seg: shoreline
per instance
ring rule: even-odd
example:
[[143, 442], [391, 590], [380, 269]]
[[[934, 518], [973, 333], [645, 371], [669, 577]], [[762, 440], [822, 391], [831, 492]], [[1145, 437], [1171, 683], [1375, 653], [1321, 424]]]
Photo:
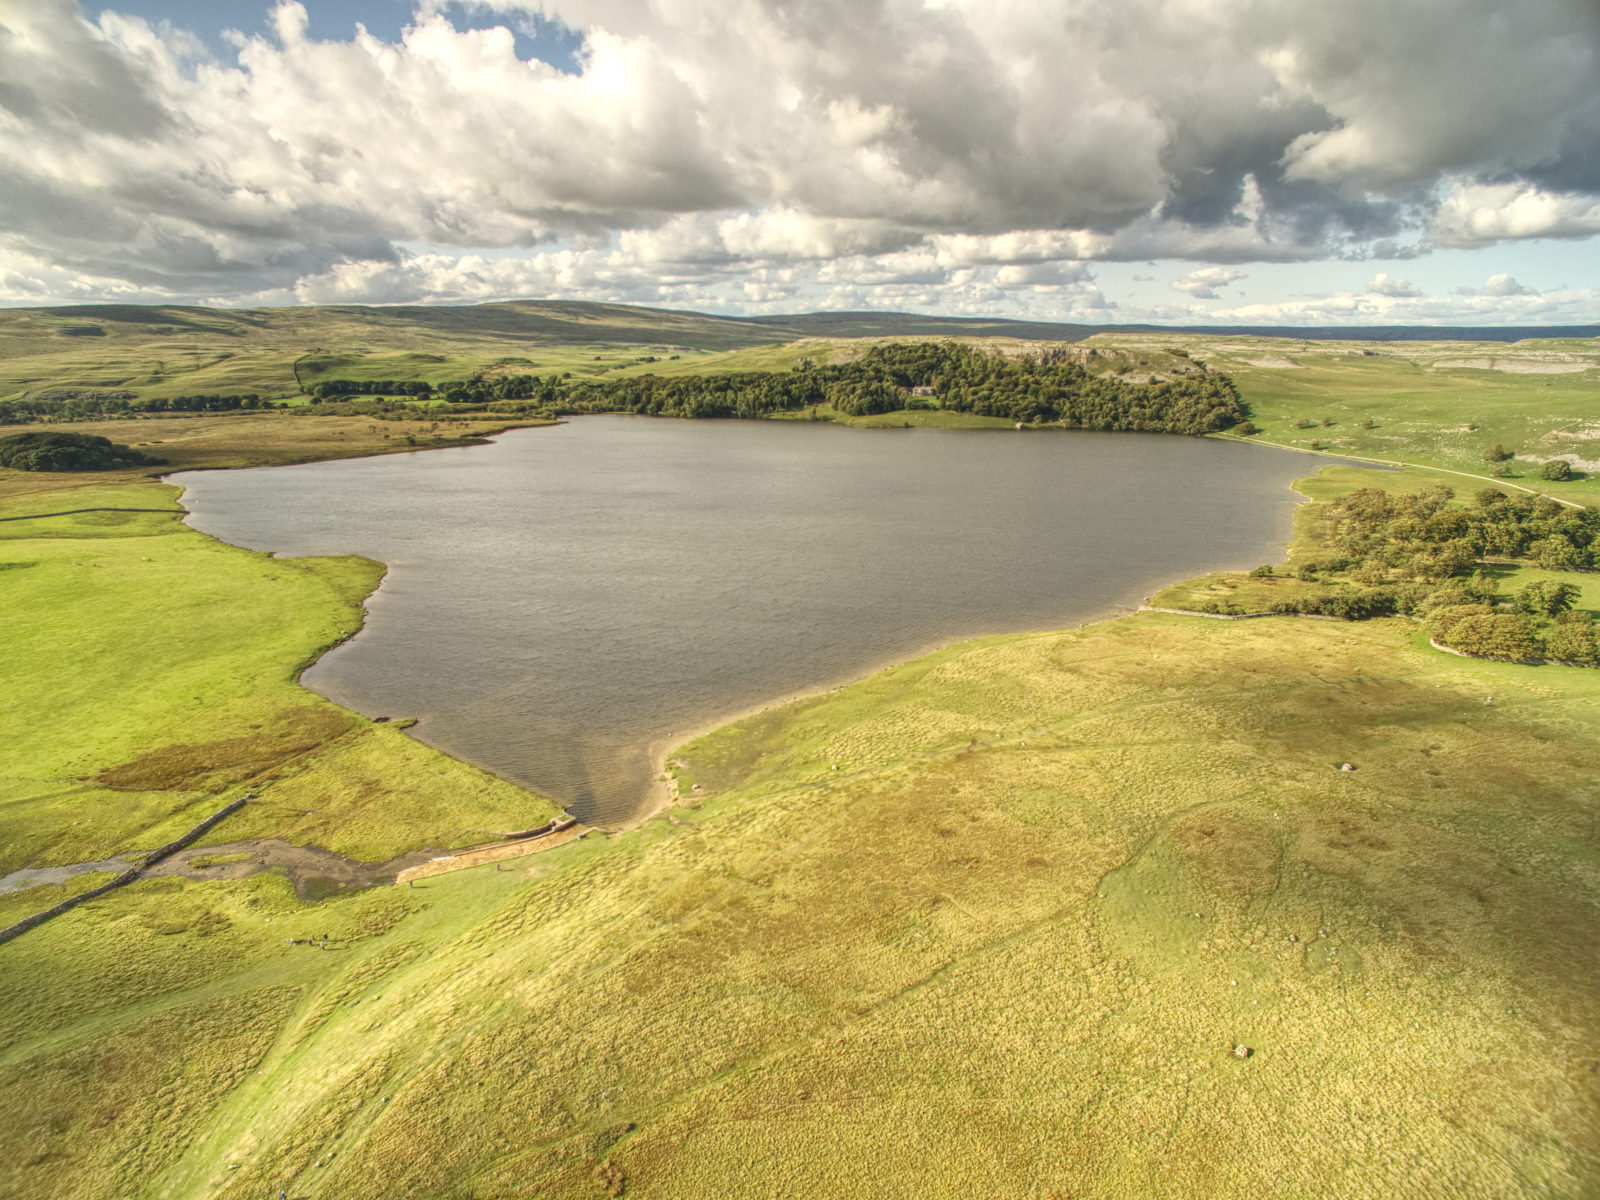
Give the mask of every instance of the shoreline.
[[1076, 630], [1137, 614], [1138, 607], [1121, 604], [1074, 623], [1037, 628], [969, 633], [925, 644], [905, 655], [880, 660], [860, 672], [843, 675], [778, 698], [761, 701], [732, 713], [707, 720], [688, 729], [668, 734], [649, 743], [647, 751], [651, 765], [651, 782], [647, 790], [647, 802], [638, 814], [612, 828], [594, 826], [609, 832], [619, 833], [639, 828], [683, 799], [673, 778], [661, 779], [673, 754], [681, 748], [720, 729], [785, 706], [839, 691], [947, 648], [989, 637], [1038, 637]]
[[[416, 732], [427, 725], [427, 715], [404, 714], [404, 732], [434, 751], [501, 780], [604, 833], [617, 834], [637, 829], [684, 800], [666, 767], [673, 754], [686, 745], [717, 730], [783, 706], [834, 692], [953, 645], [988, 637], [1039, 636], [1076, 630], [1138, 614], [1154, 592], [1193, 576], [1187, 573], [1161, 577], [1141, 588], [1154, 588], [1141, 597], [1132, 596], [1084, 617], [1024, 629], [975, 631], [938, 639], [824, 681], [700, 721], [647, 742], [643, 747], [649, 766], [649, 777], [638, 810], [623, 820], [602, 825], [579, 817], [567, 803], [472, 757], [425, 739]], [[302, 662], [296, 674], [297, 685], [365, 722], [376, 723], [374, 719], [302, 682], [303, 675], [333, 651], [355, 639], [365, 629], [370, 615], [369, 603], [390, 579], [391, 564], [371, 559], [383, 570], [376, 584], [363, 598], [356, 626]], [[188, 487], [171, 478], [197, 467], [158, 476], [159, 482], [179, 489], [175, 498], [181, 523], [191, 531], [226, 545], [234, 545], [189, 524], [194, 513], [183, 502]], [[518, 429], [555, 427], [565, 421], [512, 426], [463, 444], [410, 448], [379, 453], [415, 453], [488, 444]], [[1335, 462], [1344, 459], [1403, 469], [1407, 464], [1357, 459], [1353, 456], [1222, 435], [1220, 439], [1296, 450]], [[1295, 487], [1301, 476], [1286, 485], [1294, 500], [1288, 537], [1275, 544], [1281, 558], [1286, 562], [1293, 535], [1293, 513], [1313, 499]], [[1221, 565], [1212, 570], [1245, 569]], [[336, 459], [312, 459], [307, 462], [340, 461]], [[352, 459], [371, 455], [349, 455]]]
[[[1174, 576], [1160, 576], [1140, 586], [1143, 595], [1133, 594], [1087, 615], [1020, 629], [972, 631], [933, 640], [792, 692], [762, 699], [742, 708], [726, 711], [643, 743], [650, 774], [637, 809], [623, 820], [599, 824], [576, 814], [569, 804], [466, 754], [430, 741], [419, 733], [428, 725], [428, 715], [405, 714], [405, 732], [434, 751], [499, 779], [583, 821], [586, 826], [610, 835], [636, 830], [683, 800], [666, 766], [680, 748], [723, 727], [793, 703], [825, 695], [949, 647], [985, 637], [1038, 636], [1080, 629], [1137, 614], [1150, 594], [1192, 576], [1187, 572]], [[376, 585], [362, 600], [359, 619], [354, 628], [303, 662], [296, 676], [297, 685], [367, 722], [376, 720], [302, 682], [302, 676], [331, 652], [352, 641], [367, 627], [371, 601], [389, 580], [392, 565], [379, 561], [382, 572]], [[1280, 559], [1287, 561], [1295, 511], [1313, 500], [1295, 487], [1299, 477], [1286, 486], [1293, 500], [1288, 536], [1274, 544]], [[182, 502], [188, 488], [163, 474], [160, 481], [180, 489], [176, 498], [185, 528], [228, 545], [233, 545], [189, 524], [193, 513]], [[515, 429], [507, 428], [476, 441], [485, 446]], [[398, 453], [421, 453], [460, 446], [412, 447]], [[514, 428], [550, 428], [565, 421], [540, 423]], [[1302, 451], [1332, 460], [1348, 457], [1317, 451]], [[1221, 565], [1212, 570], [1246, 569]]]

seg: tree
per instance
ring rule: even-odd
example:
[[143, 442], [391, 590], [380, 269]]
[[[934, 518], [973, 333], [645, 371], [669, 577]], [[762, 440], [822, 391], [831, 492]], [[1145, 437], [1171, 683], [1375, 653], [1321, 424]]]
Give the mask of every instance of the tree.
[[1536, 547], [1537, 561], [1541, 567], [1551, 570], [1583, 569], [1592, 563], [1592, 552], [1586, 548], [1580, 549], [1565, 534], [1556, 533], [1542, 540]]
[[1513, 457], [1512, 452], [1506, 451], [1501, 443], [1495, 443], [1484, 450], [1482, 457], [1486, 462], [1495, 463], [1505, 462]]
[[127, 467], [162, 464], [163, 460], [149, 456], [103, 437], [63, 432], [29, 432], [0, 439], [0, 466], [26, 471], [52, 472], [109, 470]]
[[1578, 620], [1561, 620], [1547, 629], [1544, 638], [1546, 655], [1549, 659], [1588, 666], [1600, 665], [1600, 649], [1593, 620], [1583, 614]]
[[1553, 617], [1572, 608], [1579, 595], [1579, 589], [1569, 583], [1554, 581], [1535, 581], [1525, 585], [1515, 594], [1514, 607], [1517, 612], [1533, 615]]
[[1439, 643], [1473, 656], [1523, 661], [1541, 658], [1541, 644], [1526, 615], [1495, 613], [1479, 606], [1451, 606], [1437, 611], [1430, 619], [1430, 635]]
[[1571, 465], [1566, 459], [1553, 459], [1542, 464], [1540, 471], [1540, 477], [1545, 480], [1561, 482], [1570, 480], [1574, 477]]

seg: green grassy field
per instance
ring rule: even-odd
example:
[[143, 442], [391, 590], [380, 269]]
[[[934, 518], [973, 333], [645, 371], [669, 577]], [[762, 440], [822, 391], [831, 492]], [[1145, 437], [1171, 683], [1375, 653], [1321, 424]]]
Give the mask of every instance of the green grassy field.
[[165, 511], [101, 512], [0, 522], [0, 609], [9, 614], [4, 654], [0, 656], [0, 723], [6, 747], [0, 790], [0, 869], [95, 860], [130, 849], [154, 849], [247, 789], [260, 800], [212, 832], [211, 841], [277, 835], [376, 861], [422, 845], [462, 845], [542, 820], [554, 809], [519, 789], [431, 751], [395, 730], [365, 721], [299, 687], [297, 673], [325, 648], [359, 628], [363, 600], [381, 578], [383, 567], [366, 559], [279, 559], [221, 544], [182, 525], [171, 486], [136, 482], [27, 497], [0, 507], [0, 517], [104, 505]]
[[[1432, 651], [1410, 622], [1216, 621], [1145, 614], [1062, 633], [977, 639], [717, 730], [676, 753], [680, 805], [639, 829], [507, 864], [304, 903], [277, 874], [230, 882], [145, 879], [0, 948], [0, 1193], [22, 1197], [523, 1197], [655, 1196], [1582, 1197], [1600, 1188], [1600, 1085], [1593, 1046], [1600, 1004], [1600, 671], [1470, 661]], [[360, 559], [278, 560], [213, 543], [161, 512], [0, 522], [0, 591], [14, 620], [0, 694], [7, 745], [4, 863], [72, 861], [154, 843], [248, 785], [262, 797], [208, 840], [275, 835], [368, 858], [533, 822], [549, 810], [523, 793], [321, 701], [293, 684], [296, 666], [350, 628], [379, 568]], [[0, 923], [25, 915], [103, 876], [0, 896]], [[171, 488], [98, 484], [83, 497], [170, 510]], [[1299, 487], [1326, 498], [1374, 474], [1339, 468]], [[26, 496], [0, 511], [51, 511], [52, 496]]]
[[[1063, 634], [981, 639], [729, 727], [683, 750], [678, 773], [695, 801], [632, 835], [559, 849], [505, 872], [487, 868], [303, 906], [273, 877], [209, 886], [150, 880], [11, 944], [0, 984], [0, 1093], [14, 1119], [0, 1133], [3, 1187], [14, 1196], [137, 1195], [544, 1196], [686, 1196], [1586, 1196], [1600, 1180], [1593, 1045], [1600, 975], [1589, 949], [1600, 935], [1600, 673], [1461, 661], [1426, 650], [1407, 623], [1223, 622], [1143, 615]], [[327, 931], [332, 952], [288, 944]]]
[[[1315, 440], [1324, 450], [1403, 461], [1487, 476], [1494, 467], [1481, 456], [1495, 442], [1514, 453], [1507, 482], [1592, 504], [1600, 494], [1600, 347], [1594, 341], [1486, 343], [1370, 343], [1296, 342], [1279, 339], [1182, 339], [1162, 339], [1234, 378], [1264, 439], [1309, 449]], [[1539, 479], [1539, 463], [1559, 455], [1574, 457], [1587, 478], [1564, 485]], [[1101, 335], [1088, 343], [1135, 347], [1142, 344]]]
[[[0, 1191], [20, 1197], [663, 1197], [1358, 1197], [1583, 1197], [1600, 1194], [1600, 745], [1600, 671], [1474, 661], [1435, 652], [1411, 622], [1223, 621], [1144, 614], [1063, 633], [978, 639], [722, 728], [676, 753], [679, 805], [633, 832], [581, 841], [521, 861], [307, 902], [277, 873], [231, 882], [146, 879], [0, 946]], [[0, 670], [0, 868], [83, 861], [160, 843], [248, 788], [259, 800], [211, 832], [208, 844], [275, 836], [373, 862], [422, 845], [461, 845], [545, 819], [547, 803], [300, 689], [298, 668], [353, 628], [382, 567], [358, 558], [279, 560], [218, 544], [180, 525], [173, 490], [131, 471], [73, 478], [0, 472], [0, 517], [100, 506], [158, 510], [0, 521], [0, 609], [9, 617]], [[1449, 466], [1438, 377], [1483, 367], [1406, 371], [1350, 354], [1366, 385], [1330, 366], [1239, 367], [1238, 382], [1273, 440], [1344, 437], [1343, 413], [1422, 414], [1386, 455]], [[190, 466], [221, 467], [401, 450], [401, 426], [363, 419], [261, 413], [78, 425]], [[1490, 421], [1536, 421], [1544, 376], [1495, 372], [1480, 393]], [[1363, 485], [1415, 491], [1440, 476], [1331, 467], [1295, 486], [1317, 501]], [[669, 368], [780, 366], [816, 343], [687, 352]], [[105, 880], [93, 874], [0, 896], [0, 926]], [[1166, 340], [1102, 351], [1096, 370], [1157, 374], [1177, 361]], [[503, 421], [406, 426], [422, 446], [493, 431]], [[404, 348], [390, 344], [329, 366], [386, 378]], [[862, 420], [865, 425], [983, 421], [921, 410]], [[1576, 415], [1590, 375], [1555, 375]], [[1501, 568], [1503, 591], [1543, 573]], [[1304, 508], [1296, 538], [1315, 537], [1317, 510]], [[1296, 431], [1299, 413], [1336, 424]]]
[[650, 356], [701, 355], [780, 340], [785, 334], [720, 318], [609, 305], [522, 302], [457, 308], [406, 308], [318, 307], [242, 310], [102, 305], [70, 309], [0, 309], [0, 400], [51, 387], [127, 390], [144, 399], [194, 394], [258, 394], [267, 399], [294, 399], [307, 386], [326, 378], [423, 380], [436, 383], [492, 368], [539, 374], [568, 370], [577, 376], [600, 375]]

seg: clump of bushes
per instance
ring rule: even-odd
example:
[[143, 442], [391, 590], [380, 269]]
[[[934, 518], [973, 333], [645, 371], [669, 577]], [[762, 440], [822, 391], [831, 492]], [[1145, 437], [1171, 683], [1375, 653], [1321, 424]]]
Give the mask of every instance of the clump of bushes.
[[1553, 459], [1542, 464], [1539, 473], [1541, 478], [1548, 481], [1565, 482], [1574, 478], [1574, 474], [1571, 464], [1563, 459]]
[[[1526, 662], [1549, 661], [1600, 667], [1600, 638], [1590, 613], [1574, 610], [1580, 589], [1562, 580], [1536, 580], [1521, 587], [1508, 605], [1497, 596], [1497, 582], [1479, 563], [1484, 559], [1532, 561], [1549, 570], [1600, 570], [1600, 511], [1566, 507], [1547, 497], [1508, 496], [1493, 487], [1480, 490], [1469, 507], [1456, 505], [1451, 488], [1435, 487], [1414, 495], [1398, 495], [1367, 488], [1341, 498], [1327, 509], [1327, 548], [1316, 560], [1296, 564], [1295, 577], [1318, 586], [1274, 598], [1267, 611], [1360, 620], [1400, 614], [1421, 620], [1435, 643], [1473, 656]], [[1200, 603], [1200, 610], [1233, 615], [1241, 611], [1234, 601], [1215, 599]], [[1258, 566], [1249, 576], [1264, 578], [1270, 569]]]
[[29, 471], [97, 471], [149, 465], [162, 465], [164, 460], [149, 456], [127, 446], [114, 443], [104, 437], [64, 432], [30, 432], [0, 438], [0, 467]]

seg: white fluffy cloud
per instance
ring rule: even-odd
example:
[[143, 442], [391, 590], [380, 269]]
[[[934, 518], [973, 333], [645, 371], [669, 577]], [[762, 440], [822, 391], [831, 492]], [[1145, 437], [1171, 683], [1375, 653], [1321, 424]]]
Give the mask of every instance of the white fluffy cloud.
[[755, 309], [792, 299], [915, 303], [932, 288], [944, 308], [1057, 301], [1057, 315], [1110, 311], [1084, 261], [1168, 259], [1210, 264], [1171, 285], [1198, 299], [1243, 276], [1220, 264], [1293, 261], [1600, 232], [1600, 11], [1591, 0], [1525, 0], [1509, 15], [1501, 0], [1360, 0], [1315, 7], [1292, 0], [1072, 0], [1050, 5], [996, 0], [480, 0], [477, 9], [558, 19], [584, 36], [577, 74], [519, 58], [506, 29], [458, 30], [427, 0], [400, 40], [313, 41], [300, 3], [281, 2], [269, 30], [241, 37], [229, 58], [211, 58], [195, 39], [108, 11], [91, 21], [75, 0], [0, 0], [0, 302], [54, 299], [463, 299], [540, 294], [695, 300]]
[[1174, 290], [1185, 293], [1197, 299], [1218, 299], [1218, 288], [1247, 277], [1244, 272], [1220, 267], [1212, 267], [1193, 271], [1171, 282], [1170, 287]]
[[1366, 291], [1370, 294], [1394, 298], [1418, 297], [1422, 295], [1421, 289], [1409, 280], [1391, 276], [1386, 272], [1379, 272], [1367, 284]]
[[1544, 237], [1561, 238], [1585, 238], [1600, 232], [1600, 188], [1593, 192], [1555, 192], [1524, 182], [1477, 184], [1455, 181], [1430, 221], [1430, 240], [1442, 246], [1474, 248], [1509, 239]]
[[1479, 294], [1490, 297], [1531, 296], [1540, 294], [1536, 289], [1521, 284], [1508, 273], [1500, 273], [1489, 278]]
[[1600, 288], [1494, 294], [1485, 289], [1447, 297], [1399, 296], [1344, 291], [1276, 303], [1244, 303], [1229, 307], [1207, 309], [1204, 313], [1171, 314], [1171, 320], [1193, 323], [1230, 324], [1305, 326], [1399, 324], [1473, 326], [1510, 325], [1592, 325], [1595, 312], [1600, 310]]

